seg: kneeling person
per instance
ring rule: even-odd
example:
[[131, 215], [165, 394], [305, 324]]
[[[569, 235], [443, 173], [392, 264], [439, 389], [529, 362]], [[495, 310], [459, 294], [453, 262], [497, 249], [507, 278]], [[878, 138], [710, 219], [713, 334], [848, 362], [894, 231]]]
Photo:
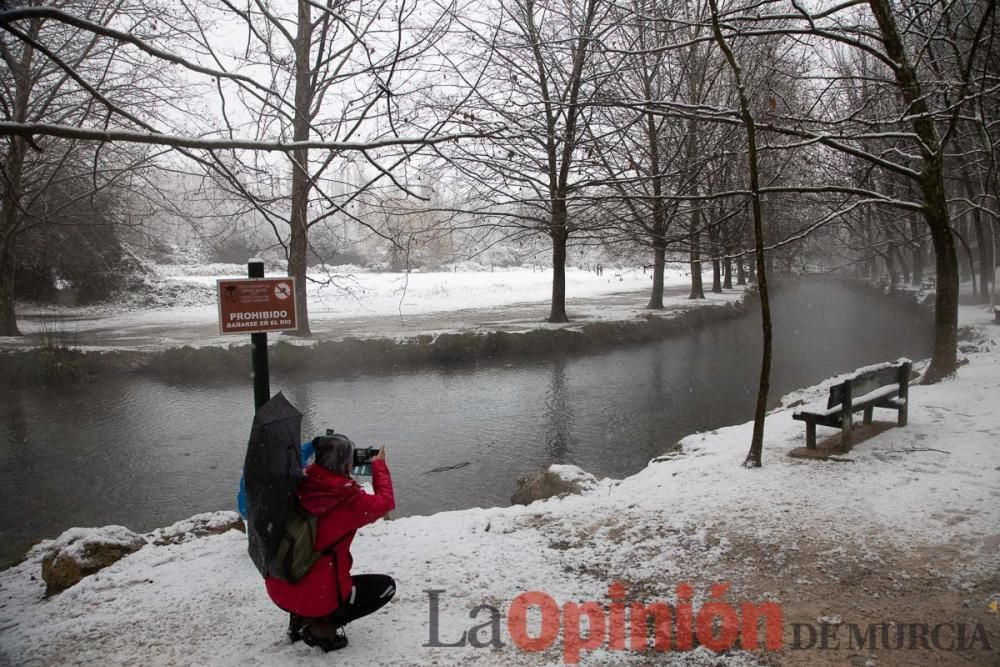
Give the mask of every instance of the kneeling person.
[[352, 576], [351, 544], [358, 528], [378, 520], [394, 508], [393, 488], [383, 446], [372, 460], [372, 480], [375, 494], [366, 493], [351, 477], [355, 443], [345, 436], [337, 434], [314, 438], [315, 464], [306, 467], [297, 495], [302, 508], [317, 517], [316, 551], [325, 552], [315, 563], [304, 578], [294, 584], [272, 577], [264, 579], [267, 591], [273, 602], [290, 614], [288, 636], [294, 642], [300, 639], [310, 646], [318, 646], [325, 651], [335, 650], [348, 645], [343, 625], [373, 612], [388, 603], [395, 593], [395, 581], [387, 575], [369, 574]]

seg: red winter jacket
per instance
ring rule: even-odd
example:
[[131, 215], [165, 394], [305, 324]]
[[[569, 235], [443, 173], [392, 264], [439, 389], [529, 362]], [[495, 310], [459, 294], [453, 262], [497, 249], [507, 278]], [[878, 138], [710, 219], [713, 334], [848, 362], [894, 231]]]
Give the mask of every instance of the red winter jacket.
[[298, 490], [298, 498], [303, 508], [318, 517], [316, 549], [322, 551], [339, 540], [333, 555], [323, 555], [312, 567], [307, 575], [294, 585], [272, 577], [265, 578], [266, 589], [273, 602], [286, 611], [307, 617], [325, 616], [333, 612], [350, 593], [352, 584], [350, 572], [352, 563], [350, 547], [357, 529], [379, 519], [394, 508], [394, 497], [390, 473], [384, 460], [373, 460], [372, 465], [374, 495], [367, 493], [351, 478], [332, 472], [318, 465], [310, 465], [304, 471], [305, 477]]

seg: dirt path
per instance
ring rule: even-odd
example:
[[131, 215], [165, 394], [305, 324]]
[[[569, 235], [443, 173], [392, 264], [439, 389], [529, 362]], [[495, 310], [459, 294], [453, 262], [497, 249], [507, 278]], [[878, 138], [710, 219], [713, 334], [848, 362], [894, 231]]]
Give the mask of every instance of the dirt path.
[[[1000, 667], [1000, 615], [989, 606], [1000, 597], [1000, 533], [989, 534], [968, 543], [901, 546], [885, 535], [871, 533], [859, 541], [836, 535], [836, 523], [831, 519], [832, 532], [801, 526], [790, 507], [775, 504], [771, 522], [765, 527], [739, 524], [740, 517], [729, 517], [709, 526], [687, 526], [689, 551], [671, 570], [653, 578], [633, 577], [600, 561], [587, 564], [580, 571], [601, 580], [625, 582], [628, 602], [672, 599], [678, 582], [689, 584], [703, 604], [714, 584], [729, 584], [724, 601], [740, 614], [741, 603], [777, 602], [781, 607], [783, 626], [782, 649], [753, 652], [761, 664], [779, 667], [868, 667], [967, 666]], [[566, 525], [539, 517], [535, 526], [550, 538], [554, 549], [572, 548], [579, 536], [566, 532]], [[663, 549], [663, 533], [653, 530], [637, 539], [625, 520], [619, 528], [631, 536], [625, 549], [638, 554]], [[716, 562], [705, 558], [705, 549], [721, 547], [725, 555]], [[652, 652], [648, 661], [638, 660], [628, 664], [669, 664]], [[762, 624], [758, 636], [761, 645], [767, 636]], [[707, 541], [700, 542], [698, 532], [705, 528]]]
[[781, 602], [785, 623], [784, 650], [768, 659], [771, 664], [793, 667], [848, 665], [870, 666], [977, 665], [1000, 666], [1000, 617], [989, 608], [990, 600], [1000, 589], [1000, 574], [997, 569], [1000, 535], [986, 536], [975, 544], [957, 544], [901, 550], [873, 535], [867, 546], [823, 539], [823, 535], [802, 535], [791, 545], [767, 544], [734, 539], [726, 569], [740, 599], [760, 600], [770, 596]]

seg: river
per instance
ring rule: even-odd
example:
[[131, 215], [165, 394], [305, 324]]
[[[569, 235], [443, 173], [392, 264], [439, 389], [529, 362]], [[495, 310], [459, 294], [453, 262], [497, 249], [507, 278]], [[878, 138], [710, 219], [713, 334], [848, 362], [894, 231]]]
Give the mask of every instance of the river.
[[[272, 391], [281, 390], [304, 414], [303, 437], [311, 437], [329, 427], [349, 435], [360, 445], [385, 444], [396, 488], [397, 516], [508, 503], [517, 478], [556, 463], [573, 463], [599, 476], [623, 477], [633, 473], [689, 433], [752, 420], [760, 353], [760, 322], [754, 306], [753, 314], [665, 340], [591, 355], [499, 367], [437, 369], [333, 379], [272, 376]], [[0, 568], [15, 563], [32, 543], [73, 526], [120, 524], [142, 532], [205, 511], [233, 508], [252, 412], [252, 387], [230, 381], [169, 382], [141, 376], [121, 376], [82, 386], [53, 389], [5, 389], [0, 395]], [[905, 301], [846, 284], [808, 281], [781, 286], [774, 292], [775, 356], [771, 386], [772, 398], [863, 365], [905, 356], [917, 359], [930, 355], [931, 314]], [[468, 463], [446, 472], [432, 469]]]

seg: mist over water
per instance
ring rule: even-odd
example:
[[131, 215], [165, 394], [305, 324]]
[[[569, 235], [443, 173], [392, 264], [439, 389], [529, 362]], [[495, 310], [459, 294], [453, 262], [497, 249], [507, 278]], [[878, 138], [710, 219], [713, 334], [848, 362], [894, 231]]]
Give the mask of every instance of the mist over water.
[[[309, 438], [329, 427], [348, 434], [360, 445], [385, 445], [396, 488], [397, 516], [508, 503], [516, 478], [555, 463], [573, 463], [599, 476], [622, 477], [634, 473], [687, 434], [752, 419], [760, 357], [760, 324], [755, 305], [751, 315], [662, 341], [588, 356], [501, 367], [426, 370], [399, 374], [325, 380], [273, 376], [272, 391], [281, 390], [304, 413], [303, 438]], [[252, 415], [251, 384], [205, 380], [197, 383], [168, 382], [142, 377], [120, 377], [77, 388], [6, 390], [0, 394], [0, 566], [14, 563], [32, 543], [73, 526], [120, 524], [147, 531], [207, 510], [233, 509]], [[932, 316], [906, 301], [839, 283], [809, 281], [777, 287], [772, 301], [775, 323], [775, 357], [771, 385], [772, 398], [860, 366], [906, 356], [917, 359], [930, 355]], [[442, 473], [429, 470], [467, 462], [466, 466]]]

